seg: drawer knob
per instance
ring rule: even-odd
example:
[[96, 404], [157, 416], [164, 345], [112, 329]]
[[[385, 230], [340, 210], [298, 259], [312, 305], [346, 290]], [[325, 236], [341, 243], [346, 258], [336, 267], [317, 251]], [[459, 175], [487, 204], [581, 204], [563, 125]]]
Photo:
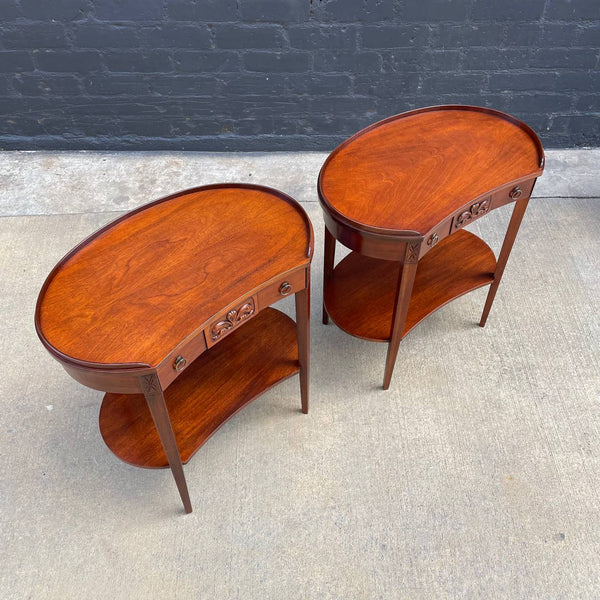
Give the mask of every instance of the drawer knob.
[[432, 247], [436, 245], [438, 243], [439, 239], [438, 235], [435, 233], [428, 238], [427, 243], [428, 246]]
[[521, 197], [522, 193], [521, 187], [517, 186], [511, 190], [510, 195], [509, 193], [510, 198], [515, 200]]
[[187, 363], [186, 359], [183, 356], [179, 355], [179, 357], [178, 355], [174, 361], [173, 366], [173, 367], [176, 372], [181, 372], [185, 367]]
[[279, 290], [280, 294], [284, 296], [288, 295], [292, 291], [292, 287], [289, 282], [283, 282], [280, 287]]

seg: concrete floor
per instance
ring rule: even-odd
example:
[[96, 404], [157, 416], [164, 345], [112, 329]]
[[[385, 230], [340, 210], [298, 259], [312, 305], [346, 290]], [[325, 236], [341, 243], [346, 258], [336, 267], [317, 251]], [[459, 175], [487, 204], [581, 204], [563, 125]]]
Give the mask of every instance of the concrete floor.
[[[0, 256], [1, 348], [5, 363], [1, 382], [2, 568], [0, 587], [2, 598], [236, 598], [240, 599], [409, 598], [600, 598], [600, 379], [599, 375], [600, 221], [600, 151], [548, 151], [547, 171], [537, 185], [486, 329], [476, 327], [486, 292], [479, 289], [434, 313], [402, 342], [391, 390], [380, 391], [386, 346], [358, 340], [320, 322], [323, 223], [315, 194], [315, 179], [325, 154], [223, 155], [168, 153], [0, 153]], [[317, 242], [313, 266], [312, 403], [309, 416], [301, 415], [296, 377], [265, 394], [222, 427], [185, 468], [195, 512], [184, 517], [170, 472], [137, 469], [119, 462], [104, 445], [96, 426], [102, 394], [77, 384], [50, 358], [34, 335], [33, 314], [38, 290], [51, 268], [75, 243], [123, 211], [176, 190], [221, 180], [259, 182], [283, 189], [302, 202], [314, 224]], [[506, 206], [470, 227], [498, 250], [509, 214]]]

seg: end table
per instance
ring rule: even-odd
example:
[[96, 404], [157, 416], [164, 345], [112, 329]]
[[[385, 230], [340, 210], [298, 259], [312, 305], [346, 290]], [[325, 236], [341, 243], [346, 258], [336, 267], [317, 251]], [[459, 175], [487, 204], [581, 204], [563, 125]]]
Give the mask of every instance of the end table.
[[[87, 238], [61, 260], [44, 283], [38, 299], [35, 318], [36, 330], [44, 346], [74, 379], [87, 386], [106, 392], [100, 411], [100, 431], [108, 447], [125, 462], [147, 468], [171, 467], [186, 513], [192, 509], [182, 466], [228, 418], [264, 391], [299, 371], [302, 411], [308, 412], [310, 266], [313, 250], [313, 229], [305, 212], [292, 198], [275, 190], [255, 185], [223, 184], [190, 189], [156, 201], [128, 213]], [[269, 305], [295, 294], [296, 322]]]
[[[322, 167], [318, 182], [318, 192], [326, 226], [325, 241], [323, 323], [331, 319], [343, 330], [360, 338], [389, 343], [382, 388], [389, 387], [401, 339], [424, 318], [453, 299], [482, 286], [491, 285], [479, 325], [484, 327], [536, 179], [544, 169], [544, 154], [540, 140], [531, 128], [513, 117], [495, 110], [471, 106], [449, 105], [421, 109], [397, 115], [370, 126], [351, 137], [334, 150]], [[498, 207], [516, 202], [501, 251], [497, 260], [486, 243], [463, 228]], [[353, 251], [334, 268], [336, 239]]]

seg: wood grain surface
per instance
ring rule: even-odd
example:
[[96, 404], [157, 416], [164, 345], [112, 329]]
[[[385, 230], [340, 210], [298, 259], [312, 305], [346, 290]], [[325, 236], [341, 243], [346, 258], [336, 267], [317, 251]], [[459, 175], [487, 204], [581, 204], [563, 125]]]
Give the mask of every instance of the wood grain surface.
[[544, 158], [542, 147], [535, 133], [526, 125], [503, 113], [477, 107], [445, 106], [404, 113], [375, 124], [358, 133], [335, 149], [322, 167], [319, 179], [320, 198], [325, 210], [331, 213], [334, 218], [349, 222], [362, 229], [382, 232], [413, 232], [424, 235], [445, 218], [475, 198], [518, 179], [541, 174]]
[[285, 194], [257, 186], [224, 184], [189, 190], [152, 203], [126, 215], [83, 242], [63, 259], [48, 278], [38, 300], [36, 318], [39, 336], [68, 359], [99, 364], [137, 363], [154, 367], [179, 343], [203, 325], [221, 309], [268, 280], [295, 267], [309, 263], [312, 255], [312, 229], [304, 211]]
[[[166, 404], [182, 462], [186, 463], [217, 429], [246, 404], [277, 383], [297, 373], [299, 369], [295, 322], [276, 309], [267, 308], [197, 359], [164, 393]], [[99, 419], [101, 433], [108, 447], [122, 460], [137, 466], [153, 468], [168, 467], [168, 462], [143, 394], [109, 394], [104, 396]]]
[[[338, 326], [352, 335], [374, 341], [388, 341], [390, 336], [396, 289], [401, 266], [399, 262], [376, 259], [353, 252], [343, 259], [336, 267], [326, 287], [324, 298], [327, 313]], [[442, 241], [419, 261], [402, 335], [406, 334], [425, 317], [452, 300], [472, 290], [489, 284], [493, 281], [496, 262], [493, 252], [480, 238], [463, 229]]]

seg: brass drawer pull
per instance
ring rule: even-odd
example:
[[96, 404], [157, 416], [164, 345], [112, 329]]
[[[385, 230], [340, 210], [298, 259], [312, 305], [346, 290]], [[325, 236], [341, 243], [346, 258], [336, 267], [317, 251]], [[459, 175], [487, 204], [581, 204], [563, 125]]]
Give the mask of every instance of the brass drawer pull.
[[428, 238], [427, 245], [431, 247], [435, 246], [438, 243], [439, 239], [438, 235], [435, 233]]
[[509, 194], [510, 198], [515, 200], [521, 197], [522, 193], [521, 187], [517, 186], [513, 188]]
[[279, 291], [281, 295], [285, 296], [291, 293], [292, 289], [292, 287], [289, 282], [283, 282], [280, 287]]
[[173, 367], [176, 372], [181, 372], [185, 367], [187, 363], [186, 359], [182, 356], [181, 355], [177, 356], [173, 364]]

